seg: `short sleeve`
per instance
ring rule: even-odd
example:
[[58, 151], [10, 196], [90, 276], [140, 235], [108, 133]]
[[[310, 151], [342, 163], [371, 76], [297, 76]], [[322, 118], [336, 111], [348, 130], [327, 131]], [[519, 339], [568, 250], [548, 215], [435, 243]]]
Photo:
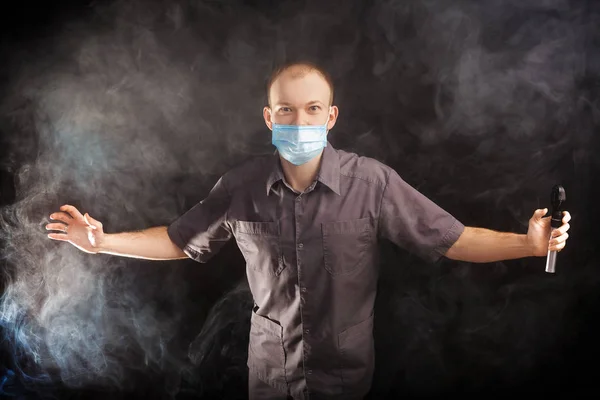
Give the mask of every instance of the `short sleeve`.
[[379, 235], [402, 248], [415, 254], [426, 261], [433, 263], [437, 262], [457, 240], [464, 230], [464, 225], [454, 217], [404, 181], [394, 170], [391, 168], [383, 195], [379, 219]]
[[206, 262], [224, 246], [232, 237], [231, 229], [227, 222], [227, 216], [230, 204], [230, 196], [221, 177], [207, 197], [181, 216], [170, 225], [167, 231], [171, 240], [191, 258], [202, 263]]

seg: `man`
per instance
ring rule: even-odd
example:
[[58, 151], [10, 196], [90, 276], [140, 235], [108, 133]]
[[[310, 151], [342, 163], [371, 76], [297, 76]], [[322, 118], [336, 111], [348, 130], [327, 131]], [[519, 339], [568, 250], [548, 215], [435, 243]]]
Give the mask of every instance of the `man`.
[[263, 116], [277, 150], [276, 155], [255, 158], [223, 175], [206, 198], [167, 227], [154, 227], [140, 232], [104, 234], [101, 223], [66, 204], [50, 217], [61, 222], [47, 224], [47, 229], [61, 232], [48, 234], [51, 239], [67, 241], [88, 253], [103, 253], [156, 260], [190, 258], [204, 263], [229, 240], [234, 237], [247, 263], [247, 275], [255, 304], [251, 314], [251, 326], [248, 356], [250, 399], [362, 398], [370, 388], [374, 364], [374, 351], [372, 334], [377, 277], [377, 238], [385, 238], [431, 262], [443, 256], [456, 260], [483, 262], [546, 255], [548, 250], [562, 250], [567, 243], [570, 215], [564, 211], [563, 224], [550, 241], [550, 220], [543, 217], [547, 210], [535, 210], [526, 235], [496, 232], [479, 228], [467, 227], [406, 183], [394, 170], [375, 160], [335, 149], [327, 141], [327, 132], [335, 125], [339, 110], [333, 103], [334, 88], [327, 72], [309, 63], [287, 64], [274, 72], [267, 88], [268, 100]]

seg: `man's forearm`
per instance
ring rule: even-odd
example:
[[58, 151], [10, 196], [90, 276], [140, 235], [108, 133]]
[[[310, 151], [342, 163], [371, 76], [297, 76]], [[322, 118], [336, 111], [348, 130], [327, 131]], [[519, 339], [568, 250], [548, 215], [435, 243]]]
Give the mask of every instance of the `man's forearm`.
[[469, 227], [465, 227], [464, 232], [455, 243], [448, 251], [445, 255], [449, 259], [478, 263], [485, 263], [503, 260], [515, 259], [533, 256], [533, 252], [527, 242], [527, 235], [503, 232], [499, 232], [483, 228]]
[[168, 236], [166, 226], [159, 226], [140, 231], [111, 234], [106, 234], [103, 242], [100, 247], [100, 253], [143, 259], [154, 260], [161, 260], [180, 259], [187, 258], [187, 255], [172, 242]]

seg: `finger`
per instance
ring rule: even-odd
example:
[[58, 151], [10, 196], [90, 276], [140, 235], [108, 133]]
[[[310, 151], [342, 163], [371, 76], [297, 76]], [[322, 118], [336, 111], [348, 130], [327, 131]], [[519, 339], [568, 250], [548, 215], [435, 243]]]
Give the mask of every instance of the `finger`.
[[562, 250], [565, 246], [567, 244], [563, 243], [562, 244], [554, 245], [548, 247], [548, 250], [551, 251], [558, 251]]
[[570, 234], [566, 233], [554, 239], [555, 241], [555, 243], [564, 243], [568, 239], [569, 235]]
[[64, 205], [60, 207], [60, 210], [66, 212], [75, 219], [83, 220], [83, 215], [73, 206], [69, 205]]
[[571, 220], [571, 216], [569, 212], [568, 211], [564, 211], [563, 213], [564, 217], [563, 217], [562, 221], [566, 223]]
[[571, 226], [567, 223], [568, 224], [564, 224], [559, 228], [557, 228], [552, 231], [552, 237], [555, 237], [560, 236], [566, 233], [570, 227]]
[[102, 223], [98, 221], [93, 218], [87, 213], [84, 216], [84, 218], [88, 224], [88, 225], [94, 229], [102, 228]]
[[66, 234], [56, 233], [51, 233], [46, 236], [51, 239], [61, 241], [67, 241], [70, 239], [68, 239]]
[[46, 230], [55, 230], [62, 231], [66, 232], [68, 228], [67, 229], [67, 225], [60, 223], [51, 223], [46, 225]]
[[73, 219], [70, 215], [65, 212], [56, 212], [48, 216], [51, 218], [49, 219], [61, 221], [67, 223], [69, 223], [74, 220]]
[[545, 209], [536, 209], [532, 218], [532, 219], [537, 220], [541, 220], [543, 217], [547, 212], [547, 208], [543, 208]]
[[569, 236], [568, 233], [566, 233], [549, 241], [549, 245], [554, 245], [566, 242]]

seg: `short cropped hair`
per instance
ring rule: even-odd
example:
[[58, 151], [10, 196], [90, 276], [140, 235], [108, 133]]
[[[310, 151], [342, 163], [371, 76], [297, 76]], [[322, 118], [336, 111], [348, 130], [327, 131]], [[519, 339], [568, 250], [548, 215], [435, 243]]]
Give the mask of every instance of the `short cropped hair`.
[[271, 103], [270, 96], [270, 90], [273, 84], [280, 75], [287, 70], [293, 67], [302, 67], [298, 73], [297, 77], [302, 77], [308, 73], [315, 71], [324, 78], [330, 88], [331, 95], [330, 93], [329, 105], [333, 104], [334, 92], [334, 86], [333, 81], [329, 73], [321, 67], [312, 62], [304, 61], [292, 61], [278, 66], [274, 69], [269, 78], [266, 86], [267, 94], [267, 100], [269, 107]]

